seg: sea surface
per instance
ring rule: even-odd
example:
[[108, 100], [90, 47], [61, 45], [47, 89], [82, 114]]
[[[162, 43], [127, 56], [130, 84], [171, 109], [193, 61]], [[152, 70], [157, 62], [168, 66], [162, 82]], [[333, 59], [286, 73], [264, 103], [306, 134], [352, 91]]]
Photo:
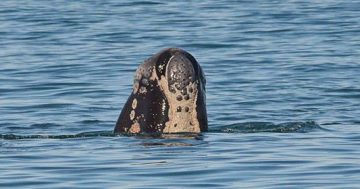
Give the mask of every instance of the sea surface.
[[[166, 1], [144, 0], [105, 1], [85, 0], [70, 1], [60, 0], [0, 0], [0, 188], [222, 188], [360, 188], [360, 1], [312, 0], [257, 0], [227, 1], [223, 0]], [[151, 55], [167, 47], [177, 47], [185, 49], [196, 58], [204, 70], [207, 81], [207, 106], [210, 131], [199, 135], [188, 134], [153, 136], [146, 135], [132, 136], [116, 135], [112, 133], [117, 118], [132, 89], [133, 76], [138, 65]]]

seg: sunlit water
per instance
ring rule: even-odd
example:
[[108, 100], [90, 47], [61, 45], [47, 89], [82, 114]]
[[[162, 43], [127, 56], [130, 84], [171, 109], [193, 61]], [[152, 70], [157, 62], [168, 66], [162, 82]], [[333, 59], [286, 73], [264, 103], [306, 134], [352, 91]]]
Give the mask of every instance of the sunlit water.
[[[89, 0], [69, 1], [1, 0], [0, 8], [0, 187], [12, 188], [210, 188], [357, 188], [360, 184], [360, 18], [360, 1], [299, 1], [186, 1], [182, 2], [158, 1], [97, 1]], [[131, 91], [134, 71], [143, 60], [165, 47], [181, 47], [193, 54], [204, 69], [207, 80], [207, 105], [210, 131], [199, 135], [187, 134], [152, 136], [148, 135], [136, 136], [113, 135], [112, 131], [122, 107]]]

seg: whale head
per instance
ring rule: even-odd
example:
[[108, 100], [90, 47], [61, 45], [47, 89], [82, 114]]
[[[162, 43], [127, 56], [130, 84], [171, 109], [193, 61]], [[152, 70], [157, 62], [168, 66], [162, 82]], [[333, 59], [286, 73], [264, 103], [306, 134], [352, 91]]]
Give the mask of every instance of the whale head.
[[130, 133], [168, 133], [191, 132], [199, 133], [207, 130], [207, 121], [205, 88], [206, 82], [204, 74], [199, 64], [193, 56], [184, 50], [177, 48], [169, 48], [161, 51], [143, 62], [138, 68], [135, 75], [133, 87], [133, 91], [121, 112], [114, 131], [117, 133], [125, 132]]

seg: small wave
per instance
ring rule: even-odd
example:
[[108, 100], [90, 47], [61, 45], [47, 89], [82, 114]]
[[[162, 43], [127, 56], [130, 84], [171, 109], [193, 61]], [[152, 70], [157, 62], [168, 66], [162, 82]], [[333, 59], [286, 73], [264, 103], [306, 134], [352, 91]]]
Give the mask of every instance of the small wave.
[[0, 134], [0, 139], [11, 140], [33, 139], [66, 139], [81, 138], [102, 137], [109, 137], [128, 136], [128, 137], [132, 136], [143, 139], [175, 139], [179, 138], [184, 139], [188, 139], [192, 138], [194, 139], [201, 140], [203, 135], [198, 133], [176, 133], [170, 134], [156, 133], [152, 133], [130, 134], [117, 134], [112, 131], [94, 131], [90, 132], [85, 132], [77, 134], [55, 135], [27, 135], [5, 134]]
[[80, 122], [83, 124], [97, 124], [101, 122], [100, 120], [95, 119], [92, 119], [88, 120], [84, 120]]
[[287, 133], [302, 133], [309, 132], [315, 130], [325, 130], [324, 128], [320, 127], [321, 126], [314, 121], [307, 121], [305, 122], [288, 122], [277, 124], [269, 122], [250, 122], [238, 123], [226, 126], [221, 126], [217, 128], [210, 129], [209, 133], [210, 132], [214, 132], [235, 133], [253, 133], [266, 132]]
[[99, 137], [111, 137], [118, 136], [111, 131], [94, 131], [92, 132], [85, 132], [77, 134], [57, 135], [26, 135], [6, 134], [0, 134], [0, 139], [11, 140], [31, 139], [65, 139], [80, 138]]
[[55, 127], [60, 127], [61, 125], [53, 123], [38, 123], [30, 125], [30, 128], [36, 128], [45, 129]]
[[[284, 123], [276, 124], [269, 122], [252, 122], [238, 123], [226, 126], [222, 126], [215, 128], [210, 128], [208, 133], [213, 133], [217, 132], [224, 133], [257, 133], [264, 132], [287, 133], [302, 133], [309, 132], [315, 130], [327, 130], [319, 126], [315, 121], [309, 121], [305, 122], [288, 122]], [[0, 134], [0, 139], [10, 140], [33, 139], [65, 139], [80, 138], [103, 137], [115, 137], [122, 136], [135, 137], [143, 139], [155, 138], [158, 139], [176, 139], [180, 138], [185, 139], [190, 139], [203, 140], [203, 134], [195, 133], [174, 133], [170, 134], [156, 133], [128, 134], [116, 134], [111, 131], [93, 131], [91, 132], [85, 132], [77, 134], [55, 135], [27, 135], [5, 134]]]

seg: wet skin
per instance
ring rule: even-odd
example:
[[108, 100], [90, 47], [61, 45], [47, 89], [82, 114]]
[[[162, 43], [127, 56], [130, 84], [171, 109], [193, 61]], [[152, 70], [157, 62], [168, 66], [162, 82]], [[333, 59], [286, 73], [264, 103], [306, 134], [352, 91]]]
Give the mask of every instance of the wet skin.
[[171, 133], [190, 132], [197, 133], [207, 131], [208, 126], [207, 121], [205, 87], [206, 82], [204, 74], [199, 64], [191, 54], [181, 49], [175, 48], [171, 48], [163, 50], [144, 61], [138, 68], [135, 75], [133, 90], [122, 110], [119, 117], [114, 130], [115, 133]]

